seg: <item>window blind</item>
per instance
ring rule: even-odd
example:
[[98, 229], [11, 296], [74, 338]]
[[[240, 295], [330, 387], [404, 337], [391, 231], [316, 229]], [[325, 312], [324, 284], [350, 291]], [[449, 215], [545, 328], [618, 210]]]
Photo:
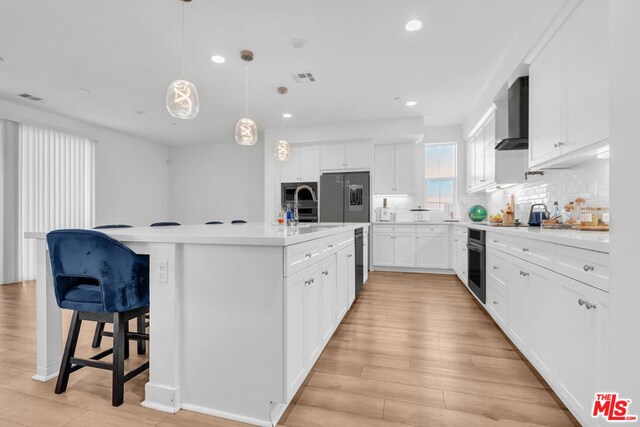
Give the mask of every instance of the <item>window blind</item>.
[[[46, 232], [54, 229], [67, 228], [91, 228], [94, 224], [94, 165], [95, 143], [88, 139], [52, 130], [21, 124], [19, 131], [20, 195], [20, 221], [21, 237], [28, 231]], [[35, 241], [22, 238], [22, 280], [34, 279], [36, 275]]]

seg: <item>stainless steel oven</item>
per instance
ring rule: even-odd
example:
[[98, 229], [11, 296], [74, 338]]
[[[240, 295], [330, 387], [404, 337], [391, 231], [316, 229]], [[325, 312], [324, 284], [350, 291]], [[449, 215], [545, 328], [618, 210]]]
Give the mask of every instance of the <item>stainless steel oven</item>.
[[[308, 191], [304, 190], [299, 192], [298, 197], [298, 204], [299, 222], [318, 222], [318, 203], [313, 201], [312, 194]], [[294, 195], [297, 188], [301, 185], [307, 185], [313, 189], [316, 195], [318, 193], [318, 182], [296, 182], [292, 183], [281, 183], [281, 206], [286, 209], [289, 204], [292, 210], [294, 207]]]
[[468, 287], [478, 298], [482, 303], [486, 303], [486, 253], [485, 238], [486, 232], [483, 230], [469, 228], [468, 233], [468, 240], [467, 244], [468, 254]]

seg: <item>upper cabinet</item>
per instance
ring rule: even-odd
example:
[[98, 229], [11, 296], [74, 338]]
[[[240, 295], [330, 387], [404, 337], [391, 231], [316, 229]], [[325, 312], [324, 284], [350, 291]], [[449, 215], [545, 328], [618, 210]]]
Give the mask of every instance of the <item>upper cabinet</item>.
[[320, 169], [323, 171], [348, 170], [368, 170], [372, 168], [373, 147], [371, 143], [359, 143], [353, 143], [325, 144], [320, 147]]
[[476, 133], [467, 141], [467, 192], [473, 192], [484, 189], [495, 183], [496, 179], [495, 152], [496, 129], [495, 116], [493, 113], [482, 125]]
[[530, 116], [529, 167], [536, 167], [553, 164], [559, 159], [570, 153], [603, 141], [609, 139], [608, 72], [608, 4], [599, 0], [584, 0], [576, 9], [534, 60], [530, 68]]
[[379, 145], [374, 147], [374, 194], [379, 195], [402, 194], [412, 194], [415, 190], [415, 144], [406, 144], [401, 144]]
[[287, 161], [280, 162], [280, 182], [315, 182], [319, 181], [320, 169], [320, 151], [318, 146], [308, 146], [292, 145], [290, 157]]

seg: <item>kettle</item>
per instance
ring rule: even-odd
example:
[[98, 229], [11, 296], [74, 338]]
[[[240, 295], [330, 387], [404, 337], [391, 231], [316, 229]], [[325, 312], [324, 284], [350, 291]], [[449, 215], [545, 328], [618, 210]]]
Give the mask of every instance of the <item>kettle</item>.
[[529, 226], [541, 226], [543, 221], [544, 220], [549, 218], [549, 213], [545, 204], [539, 203], [537, 204], [533, 204], [531, 207], [528, 223]]

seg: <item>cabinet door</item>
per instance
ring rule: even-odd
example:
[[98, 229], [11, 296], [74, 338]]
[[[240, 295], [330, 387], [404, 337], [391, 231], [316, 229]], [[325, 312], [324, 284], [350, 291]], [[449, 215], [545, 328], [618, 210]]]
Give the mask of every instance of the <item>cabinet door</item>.
[[318, 262], [307, 269], [307, 275], [305, 281], [305, 302], [304, 306], [305, 344], [305, 358], [307, 370], [310, 370], [319, 356], [321, 349], [321, 304], [322, 302], [321, 263]]
[[287, 401], [291, 400], [304, 380], [306, 372], [305, 341], [305, 291], [308, 272], [305, 269], [297, 273], [286, 278], [286, 317], [285, 321], [286, 329], [286, 373]]
[[373, 232], [373, 266], [394, 266], [394, 241], [392, 233], [387, 233]]
[[299, 164], [301, 181], [306, 182], [315, 182], [319, 181], [320, 157], [319, 149], [316, 145], [311, 147], [299, 147]]
[[603, 352], [608, 346], [606, 339], [607, 334], [608, 310], [608, 294], [563, 276], [555, 283], [558, 287], [557, 297], [558, 319], [557, 325], [558, 337], [558, 342], [556, 351], [558, 356], [556, 377], [559, 390], [564, 402], [575, 413], [584, 415], [582, 421], [591, 419], [589, 412], [592, 406], [595, 392], [602, 391], [602, 378], [597, 375], [603, 368]]
[[564, 54], [564, 85], [566, 96], [565, 118], [566, 128], [566, 137], [563, 154], [609, 138], [609, 100], [608, 21], [608, 2], [600, 0], [584, 0], [568, 19], [563, 28]]
[[466, 163], [466, 176], [467, 192], [471, 192], [474, 188], [475, 174], [475, 138], [472, 138], [467, 141], [467, 148], [466, 152], [467, 156]]
[[397, 267], [416, 267], [416, 240], [414, 234], [405, 234], [395, 233], [393, 240], [393, 257], [394, 261], [393, 265]]
[[280, 178], [281, 182], [297, 182], [301, 180], [300, 169], [300, 152], [298, 147], [292, 145], [290, 148], [291, 152], [290, 154], [290, 158], [286, 161], [279, 162], [280, 170]]
[[325, 145], [321, 145], [320, 150], [320, 166], [321, 170], [340, 170], [346, 168], [345, 153], [345, 144], [327, 144]]
[[348, 267], [347, 284], [346, 283], [347, 289], [348, 308], [350, 308], [355, 299], [355, 246], [353, 245], [346, 249], [347, 253], [347, 263]]
[[525, 281], [527, 289], [528, 310], [526, 314], [529, 329], [527, 333], [528, 340], [527, 344], [532, 363], [545, 378], [549, 379], [554, 378], [557, 349], [556, 341], [557, 327], [557, 311], [556, 307], [557, 283], [561, 278], [559, 274], [526, 262], [524, 266]]
[[395, 174], [394, 151], [394, 145], [382, 145], [380, 146], [375, 146], [374, 153], [374, 190], [375, 194], [384, 195], [393, 194], [395, 186]]
[[395, 188], [394, 193], [401, 194], [411, 194], [414, 192], [416, 176], [415, 175], [415, 144], [397, 144], [395, 148], [394, 164], [395, 168]]
[[322, 260], [322, 265], [321, 292], [322, 296], [321, 311], [321, 341], [324, 345], [330, 338], [336, 324], [336, 290], [337, 268], [336, 255], [334, 254]]
[[497, 285], [492, 277], [487, 277], [486, 300], [486, 308], [489, 313], [502, 329], [505, 329], [507, 325], [507, 315], [508, 311], [507, 302], [507, 298], [505, 292], [501, 289], [500, 285]]
[[417, 267], [422, 268], [433, 268], [440, 269], [449, 268], [449, 262], [448, 258], [449, 250], [449, 234], [421, 234], [416, 236], [416, 257]]
[[346, 144], [345, 149], [345, 167], [349, 169], [371, 169], [372, 165], [372, 159], [373, 155], [372, 146], [370, 143], [355, 143], [353, 144]]
[[530, 67], [530, 107], [529, 116], [530, 120], [529, 129], [529, 167], [551, 159], [561, 154], [558, 144], [563, 141], [562, 127], [563, 112], [562, 55], [562, 28], [549, 42], [532, 63]]
[[514, 342], [520, 350], [524, 352], [528, 341], [527, 333], [529, 328], [528, 319], [528, 315], [530, 308], [529, 293], [527, 287], [527, 281], [523, 273], [525, 272], [524, 263], [513, 259], [506, 266], [507, 271], [505, 275], [508, 285], [508, 328], [509, 334]]
[[475, 162], [474, 187], [477, 188], [483, 187], [486, 183], [485, 173], [484, 169], [485, 165], [485, 146], [484, 127], [478, 133], [474, 140], [475, 152], [475, 156], [474, 160]]
[[336, 270], [337, 274], [336, 289], [336, 323], [338, 325], [348, 310], [348, 294], [347, 289], [349, 278], [349, 261], [347, 247], [337, 253], [337, 266]]
[[496, 141], [495, 132], [495, 116], [492, 116], [487, 122], [484, 128], [484, 178], [487, 185], [496, 181], [495, 170], [495, 139]]

